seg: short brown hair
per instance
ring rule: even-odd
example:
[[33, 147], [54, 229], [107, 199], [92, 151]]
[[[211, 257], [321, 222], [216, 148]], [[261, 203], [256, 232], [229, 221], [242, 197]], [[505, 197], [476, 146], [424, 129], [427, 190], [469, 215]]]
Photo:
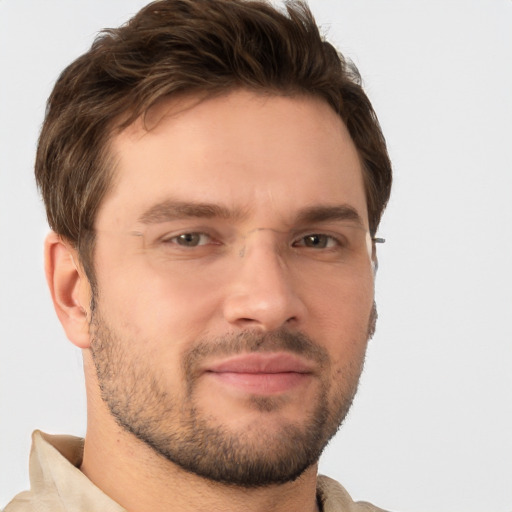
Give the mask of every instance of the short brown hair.
[[146, 6], [126, 24], [117, 29], [105, 29], [95, 40], [90, 50], [65, 69], [59, 78], [48, 101], [46, 115], [39, 141], [35, 169], [36, 179], [43, 196], [50, 228], [76, 246], [89, 279], [94, 286], [93, 258], [94, 222], [98, 208], [112, 181], [112, 166], [109, 160], [109, 140], [117, 130], [125, 128], [162, 98], [184, 93], [214, 95], [238, 88], [287, 95], [307, 95], [323, 98], [345, 122], [363, 163], [365, 188], [371, 234], [375, 234], [383, 211], [389, 198], [391, 186], [391, 167], [384, 138], [370, 102], [363, 90], [358, 70], [323, 39], [307, 5], [299, 1], [285, 2], [286, 10], [280, 10], [263, 1], [237, 0], [159, 0]]

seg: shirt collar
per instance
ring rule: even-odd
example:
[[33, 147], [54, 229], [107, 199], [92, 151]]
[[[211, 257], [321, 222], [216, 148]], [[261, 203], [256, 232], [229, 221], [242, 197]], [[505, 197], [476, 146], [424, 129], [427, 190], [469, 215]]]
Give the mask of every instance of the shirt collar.
[[[23, 493], [23, 500], [33, 501], [38, 506], [37, 510], [52, 510], [52, 512], [82, 512], [86, 510], [100, 510], [104, 512], [127, 512], [122, 507], [110, 498], [91, 482], [79, 469], [82, 462], [84, 439], [67, 435], [50, 435], [37, 430], [32, 435], [33, 442], [30, 458], [30, 473], [31, 491]], [[317, 489], [319, 501], [324, 512], [333, 512], [341, 510], [351, 511], [355, 504], [342, 486], [333, 480], [324, 476], [318, 476]]]
[[124, 509], [105, 494], [88, 479], [79, 469], [82, 461], [83, 451], [83, 439], [77, 437], [60, 435], [49, 435], [37, 430], [32, 435], [33, 443], [30, 458], [30, 472], [31, 492], [38, 504], [42, 500], [53, 506], [55, 510], [65, 510], [69, 512], [82, 512], [86, 510], [102, 510], [102, 512], [124, 512]]

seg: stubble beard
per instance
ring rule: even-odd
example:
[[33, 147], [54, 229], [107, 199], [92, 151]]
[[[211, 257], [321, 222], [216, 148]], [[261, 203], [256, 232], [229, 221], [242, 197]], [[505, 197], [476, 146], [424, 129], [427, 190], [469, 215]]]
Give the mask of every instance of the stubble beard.
[[[349, 363], [342, 373], [333, 378], [328, 352], [303, 334], [284, 330], [272, 333], [244, 332], [219, 338], [199, 340], [182, 358], [181, 370], [184, 375], [185, 390], [181, 395], [166, 388], [159, 376], [145, 359], [130, 352], [126, 347], [138, 345], [132, 340], [120, 339], [95, 308], [90, 328], [93, 339], [91, 350], [103, 401], [118, 424], [163, 457], [186, 471], [215, 482], [247, 488], [253, 488], [285, 483], [295, 480], [308, 468], [317, 462], [324, 448], [340, 427], [349, 410], [356, 392], [364, 360]], [[271, 432], [262, 425], [255, 424], [241, 432], [233, 431], [200, 409], [197, 398], [198, 366], [206, 356], [229, 355], [246, 352], [266, 352], [278, 350], [291, 351], [314, 361], [321, 370], [315, 404], [310, 413], [299, 422], [283, 421]], [[263, 415], [278, 414], [283, 404], [280, 397], [252, 395], [247, 406], [258, 411]], [[370, 319], [368, 335], [373, 334], [376, 315], [374, 306]], [[367, 339], [357, 341], [366, 344]]]

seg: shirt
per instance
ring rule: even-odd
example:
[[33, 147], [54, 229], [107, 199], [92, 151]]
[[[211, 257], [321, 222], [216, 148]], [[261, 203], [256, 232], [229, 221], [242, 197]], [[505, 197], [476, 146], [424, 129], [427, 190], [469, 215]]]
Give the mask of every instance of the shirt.
[[[125, 512], [125, 509], [111, 499], [96, 486], [79, 470], [82, 460], [84, 440], [75, 436], [49, 435], [36, 430], [32, 435], [33, 442], [30, 457], [30, 477], [31, 489], [18, 494], [7, 506], [3, 512]], [[334, 480], [324, 476], [318, 476], [317, 492], [323, 512], [386, 512], [366, 502], [354, 502], [344, 488]]]

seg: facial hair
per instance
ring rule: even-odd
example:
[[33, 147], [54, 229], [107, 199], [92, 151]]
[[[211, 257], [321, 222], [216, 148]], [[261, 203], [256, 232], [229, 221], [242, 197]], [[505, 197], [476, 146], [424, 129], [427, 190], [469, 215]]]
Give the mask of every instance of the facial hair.
[[[163, 457], [186, 471], [216, 482], [248, 488], [254, 488], [293, 481], [318, 460], [324, 448], [340, 427], [351, 406], [357, 387], [364, 359], [347, 363], [342, 372], [333, 372], [331, 358], [326, 350], [303, 333], [284, 330], [268, 333], [246, 331], [217, 338], [206, 338], [193, 343], [190, 349], [181, 355], [182, 390], [167, 389], [160, 375], [146, 359], [130, 351], [130, 347], [136, 346], [136, 340], [121, 339], [95, 309], [90, 327], [93, 341], [91, 347], [92, 355], [103, 400], [118, 424]], [[230, 356], [243, 353], [288, 351], [299, 355], [313, 362], [318, 370], [318, 382], [314, 405], [308, 414], [299, 421], [282, 420], [272, 432], [256, 422], [242, 431], [234, 430], [201, 409], [198, 399], [198, 383], [201, 378], [201, 363], [212, 356]], [[249, 395], [247, 404], [262, 415], [278, 414], [285, 400], [279, 396]], [[374, 306], [370, 318], [367, 336], [373, 333], [376, 315]], [[366, 343], [365, 339], [354, 342]]]

